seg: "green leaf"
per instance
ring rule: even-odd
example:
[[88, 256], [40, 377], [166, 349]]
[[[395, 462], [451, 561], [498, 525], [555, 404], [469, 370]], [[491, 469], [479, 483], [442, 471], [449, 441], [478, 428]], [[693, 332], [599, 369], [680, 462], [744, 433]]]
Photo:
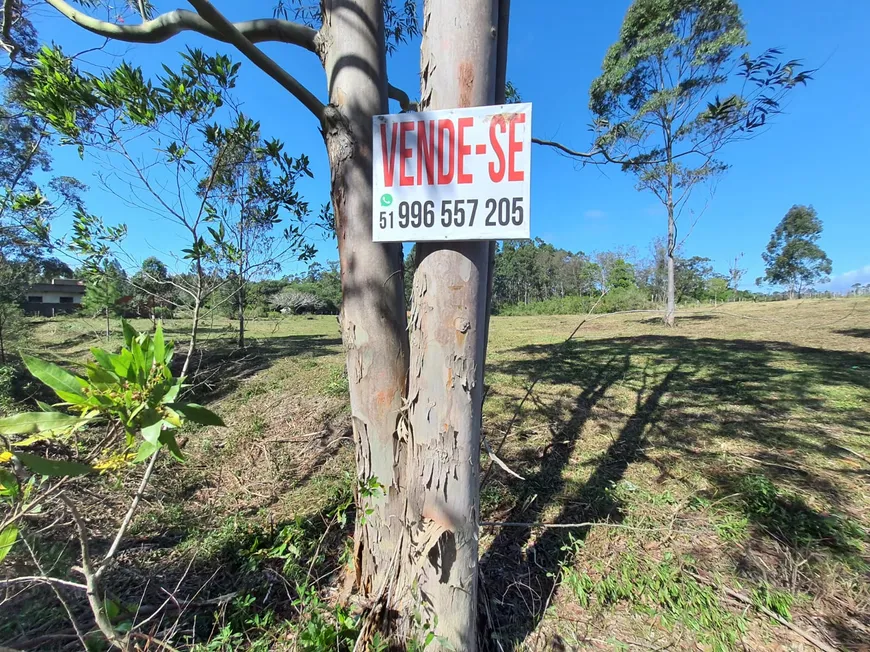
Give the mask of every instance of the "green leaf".
[[80, 417], [59, 412], [28, 412], [0, 418], [0, 434], [4, 435], [17, 434], [28, 434], [71, 427], [79, 422]]
[[7, 556], [17, 539], [19, 530], [15, 524], [10, 524], [1, 531], [0, 532], [0, 563]]
[[125, 319], [122, 322], [122, 328], [126, 347], [131, 349], [133, 341], [134, 341], [138, 334], [134, 327]]
[[18, 483], [15, 476], [11, 472], [6, 469], [0, 468], [0, 495], [15, 497], [19, 491]]
[[153, 355], [155, 360], [159, 363], [164, 362], [166, 353], [165, 342], [163, 333], [162, 322], [158, 322], [155, 330], [153, 342]]
[[151, 408], [147, 408], [143, 413], [141, 424], [141, 432], [144, 439], [153, 444], [158, 445], [160, 434], [162, 427], [162, 418]]
[[160, 438], [160, 442], [166, 446], [174, 458], [180, 462], [184, 462], [185, 458], [178, 444], [173, 431], [169, 429], [166, 429], [161, 432]]
[[52, 406], [39, 400], [36, 401], [39, 408], [44, 412], [57, 412], [58, 410]]
[[143, 441], [140, 446], [138, 451], [133, 461], [135, 463], [140, 463], [148, 459], [160, 448], [160, 444], [155, 444], [148, 441]]
[[22, 358], [26, 366], [32, 375], [51, 388], [62, 400], [72, 403], [83, 403], [85, 399], [82, 389], [82, 380], [56, 365], [28, 355], [23, 355]]
[[154, 352], [152, 338], [148, 335], [140, 336], [139, 340], [140, 342], [140, 347], [144, 361], [145, 378], [149, 374], [154, 362]]
[[102, 349], [92, 348], [91, 352], [98, 364], [107, 372], [116, 374], [120, 378], [126, 378], [129, 365], [125, 363], [121, 356], [111, 354]]
[[114, 385], [118, 383], [119, 379], [115, 373], [111, 371], [108, 371], [97, 365], [90, 364], [86, 366], [88, 378], [93, 385]]
[[162, 404], [172, 403], [177, 397], [179, 393], [182, 386], [182, 379], [177, 379], [176, 383], [171, 386], [164, 395], [161, 400]]
[[133, 355], [129, 349], [122, 349], [118, 355], [120, 362], [124, 369], [124, 377], [131, 382], [137, 382], [135, 367], [135, 361]]
[[180, 414], [190, 421], [202, 425], [207, 425], [226, 426], [220, 416], [200, 405], [193, 403], [171, 403], [167, 406]]
[[52, 477], [85, 475], [94, 471], [91, 466], [75, 462], [56, 460], [52, 460], [37, 456], [24, 453], [16, 453], [15, 455], [23, 465], [30, 469], [33, 473]]
[[104, 599], [103, 609], [106, 615], [109, 619], [111, 621], [115, 620], [120, 614], [120, 607], [119, 603], [107, 598]]
[[134, 367], [136, 375], [135, 380], [141, 384], [144, 384], [145, 378], [147, 377], [148, 369], [143, 351], [138, 340], [134, 339], [130, 348], [134, 362]]
[[171, 343], [166, 346], [166, 350], [164, 360], [164, 364], [168, 366], [170, 363], [174, 354], [174, 344]]

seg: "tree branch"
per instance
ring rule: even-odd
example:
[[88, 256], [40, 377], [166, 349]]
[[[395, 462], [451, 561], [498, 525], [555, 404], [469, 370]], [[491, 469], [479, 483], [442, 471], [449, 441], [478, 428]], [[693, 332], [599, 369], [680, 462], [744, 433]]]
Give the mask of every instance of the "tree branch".
[[403, 111], [408, 112], [414, 112], [418, 111], [418, 105], [416, 102], [412, 102], [406, 92], [388, 83], [388, 98], [398, 101]]
[[[209, 23], [224, 36], [224, 40], [232, 44], [253, 63], [276, 81], [299, 100], [319, 121], [323, 121], [325, 107], [322, 102], [271, 58], [254, 45], [239, 28], [226, 19], [208, 0], [189, 0], [201, 17]], [[62, 0], [48, 0], [52, 2], [58, 2]]]
[[147, 486], [154, 469], [156, 461], [161, 449], [159, 449], [152, 454], [137, 491], [108, 552], [107, 552], [103, 560], [101, 566], [94, 575], [98, 578], [103, 574], [116, 553], [123, 537], [126, 533]]
[[[50, 585], [53, 592], [65, 611], [79, 641], [85, 650], [87, 646], [84, 633], [81, 629], [75, 616], [69, 604], [57, 587], [58, 580], [48, 577], [32, 547], [25, 537], [22, 536], [21, 539], [28, 551], [33, 562], [40, 573], [42, 578]], [[76, 584], [75, 588], [88, 589], [85, 585]], [[58, 582], [65, 582], [61, 580]]]
[[[67, 18], [84, 29], [98, 35], [116, 40], [135, 43], [160, 43], [184, 31], [193, 31], [224, 42], [232, 42], [205, 17], [191, 11], [179, 9], [171, 11], [137, 25], [121, 25], [100, 20], [80, 12], [63, 0], [45, 0], [53, 7]], [[318, 32], [310, 27], [289, 21], [277, 19], [259, 19], [236, 23], [234, 27], [252, 43], [271, 41], [287, 43], [299, 46], [316, 54], [315, 38]], [[7, 5], [12, 4], [7, 0]]]
[[39, 576], [22, 576], [5, 579], [0, 579], [0, 586], [3, 586], [12, 584], [33, 582], [36, 583], [42, 583], [52, 585], [56, 585], [83, 590], [87, 590], [87, 586], [83, 584], [66, 580], [41, 575]]
[[597, 155], [603, 153], [601, 150], [594, 150], [590, 152], [581, 152], [570, 148], [560, 143], [553, 141], [545, 140], [533, 137], [531, 141], [535, 144], [551, 147], [561, 151], [570, 156], [580, 158], [592, 158]]
[[98, 578], [93, 568], [90, 553], [87, 528], [75, 505], [65, 496], [61, 494], [60, 499], [68, 509], [74, 520], [81, 549], [82, 562], [80, 570], [86, 581], [86, 592], [89, 604], [97, 626], [110, 643], [121, 650], [125, 649], [123, 642], [114, 628], [105, 611]]
[[2, 46], [9, 54], [10, 60], [14, 60], [16, 54], [18, 49], [17, 45], [11, 41], [11, 31], [13, 19], [14, 0], [5, 0], [3, 10], [2, 41]]

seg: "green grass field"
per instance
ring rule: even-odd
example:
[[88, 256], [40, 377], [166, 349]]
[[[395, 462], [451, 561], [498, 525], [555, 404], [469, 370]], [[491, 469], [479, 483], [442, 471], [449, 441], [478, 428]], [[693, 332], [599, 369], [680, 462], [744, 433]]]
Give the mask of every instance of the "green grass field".
[[[602, 649], [815, 650], [802, 632], [834, 648], [867, 649], [870, 637], [870, 299], [840, 299], [728, 305], [681, 313], [677, 329], [669, 330], [652, 314], [493, 318], [487, 369], [484, 434], [491, 449], [521, 480], [483, 456], [482, 518], [487, 524], [481, 533], [482, 628], [490, 650]], [[328, 604], [341, 575], [350, 529], [334, 525], [335, 506], [348, 502], [353, 456], [341, 344], [334, 316], [250, 321], [248, 352], [233, 351], [234, 322], [218, 320], [205, 324], [196, 392], [227, 421], [227, 428], [188, 429], [182, 435], [187, 464], [163, 463], [134, 524], [132, 542], [110, 582], [126, 602], [160, 602], [159, 585], [195, 601], [173, 633], [202, 650], [295, 649], [312, 617], [299, 608], [292, 578], [316, 579], [322, 602]], [[100, 337], [101, 320], [68, 318], [35, 322], [29, 349], [60, 361], [81, 361]], [[106, 477], [76, 494], [95, 532], [111, 532], [141, 472], [135, 471]], [[0, 644], [45, 634], [63, 617], [46, 592], [45, 599], [15, 602], [19, 615], [12, 621], [0, 610]], [[166, 329], [182, 342], [187, 324], [170, 321]], [[233, 591], [232, 600], [209, 602]]]

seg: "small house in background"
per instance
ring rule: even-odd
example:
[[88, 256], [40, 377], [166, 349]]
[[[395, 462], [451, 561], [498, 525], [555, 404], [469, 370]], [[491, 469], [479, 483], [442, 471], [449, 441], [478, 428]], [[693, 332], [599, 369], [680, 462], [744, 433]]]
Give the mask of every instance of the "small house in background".
[[74, 312], [80, 308], [86, 289], [84, 282], [76, 279], [56, 278], [50, 283], [37, 283], [28, 288], [22, 308], [26, 314], [50, 317], [61, 314]]

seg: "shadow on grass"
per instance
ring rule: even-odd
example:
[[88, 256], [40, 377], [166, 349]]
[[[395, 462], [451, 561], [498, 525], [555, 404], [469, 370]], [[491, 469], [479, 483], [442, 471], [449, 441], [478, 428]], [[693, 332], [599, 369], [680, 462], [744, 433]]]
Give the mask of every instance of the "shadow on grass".
[[852, 329], [847, 329], [835, 330], [836, 333], [857, 338], [870, 339], [870, 328], [850, 328]]
[[[240, 351], [232, 340], [212, 340], [194, 353], [190, 367], [194, 379], [194, 392], [200, 401], [214, 401], [231, 393], [241, 382], [259, 372], [270, 367], [280, 359], [297, 356], [319, 357], [333, 355], [341, 351], [341, 338], [322, 335], [291, 335], [251, 340], [246, 349]], [[183, 354], [177, 346], [173, 366], [178, 374], [183, 364]]]
[[[751, 536], [771, 536], [794, 551], [811, 543], [835, 553], [851, 554], [865, 534], [850, 524], [811, 508], [805, 501], [777, 489], [765, 476], [788, 475], [790, 482], [838, 507], [850, 504], [849, 488], [800, 463], [810, 455], [826, 453], [837, 429], [861, 430], [870, 422], [870, 375], [870, 355], [802, 347], [785, 342], [734, 340], [652, 335], [571, 342], [567, 345], [532, 345], [519, 348], [514, 359], [492, 366], [492, 371], [540, 382], [530, 397], [539, 414], [547, 419], [553, 438], [541, 455], [524, 449], [506, 462], [527, 477], [526, 481], [511, 482], [516, 507], [498, 521], [570, 523], [620, 521], [623, 517], [620, 501], [610, 491], [633, 462], [650, 461], [668, 474], [660, 454], [672, 459], [687, 458], [716, 486], [719, 495], [734, 491], [737, 483], [748, 495], [742, 510], [756, 527]], [[491, 613], [487, 643], [491, 649], [515, 649], [535, 630], [555, 591], [560, 567], [573, 559], [568, 537], [583, 538], [589, 530], [541, 529], [502, 528], [481, 561], [484, 613]], [[591, 412], [598, 410], [594, 422], [613, 420], [623, 424], [617, 437], [593, 460], [594, 470], [584, 483], [572, 483], [565, 472]], [[725, 441], [754, 453], [755, 473], [736, 477], [719, 443]], [[631, 414], [617, 413], [602, 401], [616, 385], [635, 394]], [[573, 403], [542, 396], [547, 385], [577, 387], [579, 392]], [[646, 457], [648, 448], [659, 452], [659, 461]]]
[[[684, 315], [678, 312], [677, 319], [677, 324], [684, 323], [701, 323], [721, 319], [720, 315]], [[661, 317], [654, 317], [641, 320], [641, 323], [648, 325], [664, 325], [663, 318]]]

